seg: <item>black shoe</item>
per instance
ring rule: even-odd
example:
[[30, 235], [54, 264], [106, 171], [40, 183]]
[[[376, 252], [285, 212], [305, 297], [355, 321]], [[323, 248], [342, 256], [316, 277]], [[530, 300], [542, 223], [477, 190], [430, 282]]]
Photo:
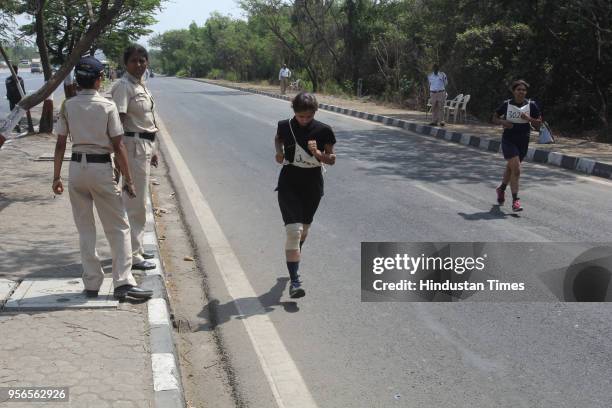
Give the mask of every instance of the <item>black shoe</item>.
[[151, 252], [143, 252], [142, 255], [143, 258], [146, 259], [151, 259], [155, 258], [155, 254]]
[[132, 265], [132, 269], [141, 270], [149, 270], [154, 269], [156, 268], [156, 264], [152, 262], [146, 260]]
[[300, 298], [305, 296], [305, 290], [301, 287], [301, 283], [298, 281], [296, 282], [292, 282], [290, 287], [289, 290], [290, 298]]
[[125, 297], [130, 297], [140, 299], [150, 299], [153, 295], [153, 291], [140, 288], [141, 287], [130, 285], [123, 285], [114, 289], [114, 298], [121, 300], [127, 298]]
[[86, 297], [89, 298], [97, 298], [98, 296], [99, 291], [97, 290], [85, 290], [84, 292]]

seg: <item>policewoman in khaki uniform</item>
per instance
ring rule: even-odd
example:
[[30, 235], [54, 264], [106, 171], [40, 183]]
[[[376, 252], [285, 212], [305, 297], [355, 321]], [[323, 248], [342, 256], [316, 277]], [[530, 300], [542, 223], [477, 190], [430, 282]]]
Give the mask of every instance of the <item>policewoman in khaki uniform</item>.
[[126, 72], [120, 80], [116, 83], [111, 92], [118, 109], [125, 131], [124, 142], [128, 152], [130, 171], [133, 177], [135, 187], [136, 199], [131, 199], [125, 192], [123, 197], [129, 220], [131, 231], [132, 255], [133, 269], [147, 270], [156, 268], [155, 263], [146, 260], [155, 256], [144, 251], [143, 242], [146, 219], [146, 208], [151, 164], [157, 166], [157, 156], [155, 152], [155, 140], [158, 129], [155, 121], [154, 102], [151, 94], [145, 84], [143, 78], [148, 66], [148, 52], [144, 47], [134, 44], [125, 49], [124, 56], [124, 62], [126, 66]]
[[79, 234], [85, 292], [88, 297], [96, 297], [105, 276], [96, 250], [96, 230], [93, 208], [94, 203], [111, 248], [112, 258], [112, 270], [115, 298], [122, 299], [128, 296], [136, 298], [150, 298], [153, 292], [138, 287], [131, 271], [132, 264], [131, 253], [130, 230], [121, 196], [121, 190], [115, 180], [111, 158], [111, 153], [115, 153], [117, 161], [125, 177], [125, 193], [135, 198], [135, 189], [128, 166], [126, 150], [122, 140], [123, 130], [116, 106], [98, 93], [102, 81], [103, 65], [94, 57], [87, 57], [80, 60], [76, 67], [76, 81], [82, 89], [77, 96], [65, 101], [61, 108], [56, 130], [58, 137], [55, 150], [53, 190], [58, 195], [63, 193], [64, 187], [60, 174], [68, 135], [72, 137], [72, 155], [70, 164], [68, 189], [75, 223]]

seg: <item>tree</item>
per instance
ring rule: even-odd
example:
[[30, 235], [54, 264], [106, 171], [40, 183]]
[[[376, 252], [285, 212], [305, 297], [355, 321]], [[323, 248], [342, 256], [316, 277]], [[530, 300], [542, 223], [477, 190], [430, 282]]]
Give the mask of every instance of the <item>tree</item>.
[[226, 79], [275, 80], [280, 63], [286, 62], [309, 90], [354, 91], [357, 80], [362, 79], [367, 93], [373, 97], [397, 102], [412, 108], [424, 108], [428, 93], [427, 74], [435, 62], [449, 77], [449, 93], [473, 95], [468, 108], [471, 114], [486, 120], [500, 101], [510, 96], [508, 86], [515, 79], [522, 78], [531, 83], [530, 94], [542, 107], [547, 121], [556, 127], [576, 132], [597, 131], [603, 140], [612, 141], [610, 126], [612, 85], [612, 2], [608, 0], [540, 0], [528, 2], [517, 0], [498, 1], [491, 0], [242, 0], [241, 5], [247, 14], [247, 22], [215, 14], [202, 26], [192, 25], [187, 29], [163, 33], [158, 38], [162, 68], [169, 74], [222, 77]]
[[15, 25], [15, 15], [20, 13], [21, 3], [17, 0], [3, 0], [3, 4], [0, 8], [0, 42], [7, 42], [11, 40], [13, 36]]
[[[46, 0], [37, 0], [29, 6], [32, 7], [31, 11], [35, 17], [35, 24], [36, 42], [39, 53], [45, 81], [47, 81], [51, 78], [52, 74], [51, 66], [48, 52], [44, 26], [45, 26], [44, 11]], [[53, 101], [51, 100], [45, 99], [39, 124], [39, 133], [49, 133], [53, 131]]]
[[334, 2], [323, 0], [297, 0], [290, 2], [284, 2], [280, 0], [243, 0], [240, 5], [248, 12], [250, 17], [256, 16], [262, 20], [293, 59], [306, 70], [312, 84], [313, 92], [317, 92], [325, 71], [321, 49], [325, 49], [337, 63], [338, 59], [331, 41], [326, 38], [328, 27], [327, 20]]
[[[34, 18], [34, 23], [25, 25], [21, 29], [24, 34], [29, 35], [35, 34], [44, 75], [46, 82], [50, 79], [52, 74], [51, 64], [63, 64], [66, 58], [72, 51], [74, 47], [96, 15], [98, 8], [103, 6], [104, 1], [72, 0], [35, 0], [27, 2], [26, 9]], [[137, 2], [137, 7], [123, 7], [112, 22], [89, 47], [88, 54], [93, 55], [98, 48], [102, 49], [107, 57], [118, 60], [124, 48], [131, 42], [151, 32], [147, 27], [155, 22], [153, 15], [160, 7], [161, 0], [142, 0]], [[45, 99], [39, 129], [41, 133], [51, 132], [53, 128], [53, 102]]]
[[[102, 0], [91, 0], [93, 8], [91, 14], [86, 0], [46, 0], [44, 11], [44, 32], [51, 61], [54, 64], [63, 64], [65, 60], [92, 21], [92, 15], [95, 19]], [[122, 8], [119, 14], [113, 21], [90, 46], [89, 52], [91, 56], [98, 48], [102, 50], [108, 58], [119, 60], [125, 46], [141, 37], [152, 33], [148, 27], [155, 23], [154, 14], [161, 9], [161, 5], [164, 0], [141, 0], [131, 2], [133, 6]], [[35, 27], [32, 23], [21, 27], [22, 33], [30, 35], [35, 34]]]
[[[99, 6], [96, 11], [97, 20], [93, 21], [83, 35], [75, 45], [72, 52], [61, 67], [58, 70], [39, 90], [21, 100], [18, 105], [22, 110], [28, 110], [32, 107], [37, 105], [45, 99], [60, 85], [67, 74], [71, 71], [82, 55], [88, 52], [93, 43], [99, 36], [113, 21], [118, 16], [122, 10], [138, 6], [138, 0], [101, 0]], [[0, 139], [0, 144], [3, 143], [6, 135], [3, 135]]]

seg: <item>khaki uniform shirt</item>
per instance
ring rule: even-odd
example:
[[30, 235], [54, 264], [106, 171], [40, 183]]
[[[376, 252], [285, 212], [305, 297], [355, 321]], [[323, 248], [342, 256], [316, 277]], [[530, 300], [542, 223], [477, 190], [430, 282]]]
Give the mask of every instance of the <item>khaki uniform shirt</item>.
[[117, 106], [119, 113], [123, 113], [127, 114], [124, 123], [126, 132], [137, 132], [141, 133], [145, 132], [152, 133], [158, 131], [155, 115], [153, 98], [143, 81], [139, 80], [130, 74], [126, 72], [123, 76], [113, 87], [111, 91], [113, 99]]
[[76, 96], [65, 101], [61, 108], [58, 122], [56, 128], [56, 133], [60, 135], [70, 135], [73, 143], [72, 152], [100, 154], [113, 153], [112, 138], [120, 136], [124, 133], [117, 108], [113, 102], [100, 95], [95, 89], [83, 89]]

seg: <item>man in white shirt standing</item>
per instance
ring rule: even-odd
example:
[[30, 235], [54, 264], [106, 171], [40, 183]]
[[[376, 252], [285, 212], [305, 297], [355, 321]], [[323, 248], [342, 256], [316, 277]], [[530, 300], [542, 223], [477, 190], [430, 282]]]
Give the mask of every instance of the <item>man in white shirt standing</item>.
[[291, 72], [288, 68], [286, 64], [283, 64], [283, 65], [279, 73], [279, 79], [280, 83], [281, 93], [283, 95], [285, 94], [289, 79], [291, 76]]
[[444, 108], [447, 94], [445, 88], [448, 84], [448, 80], [446, 74], [439, 71], [439, 65], [434, 64], [432, 73], [428, 75], [430, 94], [432, 109], [432, 121], [429, 125], [436, 126], [444, 126], [445, 124], [443, 120]]

